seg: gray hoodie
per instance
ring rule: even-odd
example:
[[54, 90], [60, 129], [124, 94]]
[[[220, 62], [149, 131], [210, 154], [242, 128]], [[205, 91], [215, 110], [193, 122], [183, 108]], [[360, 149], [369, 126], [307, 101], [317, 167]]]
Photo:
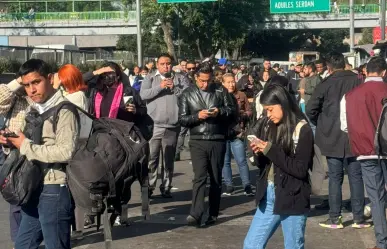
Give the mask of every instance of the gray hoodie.
[[163, 76], [157, 71], [146, 76], [142, 83], [140, 93], [141, 98], [146, 102], [148, 115], [153, 119], [155, 126], [159, 127], [168, 128], [172, 128], [178, 126], [178, 98], [185, 88], [189, 87], [190, 81], [186, 76], [179, 73], [174, 73], [173, 78], [174, 86], [173, 90], [168, 89], [164, 89], [160, 86]]

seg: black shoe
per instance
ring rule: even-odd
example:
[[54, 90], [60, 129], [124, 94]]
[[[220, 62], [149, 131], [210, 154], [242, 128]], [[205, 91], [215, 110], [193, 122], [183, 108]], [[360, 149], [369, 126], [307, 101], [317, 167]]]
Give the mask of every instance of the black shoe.
[[230, 196], [232, 195], [234, 191], [234, 187], [232, 186], [228, 186], [227, 185], [226, 190], [224, 193], [223, 191], [223, 195]]
[[172, 196], [170, 190], [166, 190], [161, 193], [161, 194], [163, 198], [172, 198]]
[[195, 218], [193, 216], [189, 215], [186, 219], [188, 227], [189, 226], [193, 226], [198, 227], [202, 224], [199, 223], [201, 222], [199, 221]]
[[210, 226], [216, 223], [217, 219], [217, 217], [215, 216], [209, 216], [205, 223], [206, 226]]
[[252, 190], [251, 186], [249, 185], [245, 187], [245, 190], [244, 194], [249, 197], [251, 197], [255, 195]]
[[180, 153], [176, 153], [174, 160], [176, 161], [180, 161]]
[[323, 200], [321, 204], [317, 205], [315, 205], [315, 209], [318, 210], [329, 210], [329, 201], [327, 200]]
[[148, 193], [148, 197], [149, 199], [153, 198], [152, 194], [153, 196], [153, 190], [149, 188]]

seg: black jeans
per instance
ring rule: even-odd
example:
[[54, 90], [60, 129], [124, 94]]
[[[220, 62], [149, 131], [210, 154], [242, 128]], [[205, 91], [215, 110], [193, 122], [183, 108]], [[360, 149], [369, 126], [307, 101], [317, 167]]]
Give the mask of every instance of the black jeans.
[[331, 218], [335, 219], [341, 216], [342, 196], [342, 187], [344, 175], [344, 160], [347, 160], [348, 165], [347, 169], [350, 189], [351, 195], [351, 203], [354, 221], [362, 221], [364, 212], [364, 186], [360, 162], [357, 161], [355, 157], [347, 158], [343, 158], [327, 157], [328, 166], [329, 170], [329, 203], [330, 209], [329, 214]]
[[222, 141], [193, 140], [191, 139], [189, 143], [191, 153], [191, 157], [194, 175], [192, 204], [190, 213], [195, 219], [200, 220], [204, 212], [205, 190], [206, 190], [207, 176], [210, 175], [209, 205], [209, 215], [217, 217], [219, 213], [219, 209], [221, 196], [222, 182], [222, 169], [224, 162], [226, 147], [226, 142], [221, 140]]

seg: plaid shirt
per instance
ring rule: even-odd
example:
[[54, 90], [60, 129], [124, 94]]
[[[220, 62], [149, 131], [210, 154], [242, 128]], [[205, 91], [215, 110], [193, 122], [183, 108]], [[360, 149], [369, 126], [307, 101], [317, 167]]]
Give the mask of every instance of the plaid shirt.
[[24, 96], [20, 96], [15, 93], [9, 88], [7, 84], [0, 84], [0, 115], [6, 117], [12, 109], [12, 114], [10, 115], [10, 119], [6, 121], [6, 125], [11, 131], [16, 132], [24, 128], [25, 121], [25, 117], [30, 105]]

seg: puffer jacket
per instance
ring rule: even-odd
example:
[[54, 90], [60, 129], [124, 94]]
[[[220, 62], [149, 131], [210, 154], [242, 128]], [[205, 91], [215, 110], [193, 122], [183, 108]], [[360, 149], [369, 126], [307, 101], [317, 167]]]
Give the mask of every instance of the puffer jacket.
[[[209, 85], [207, 92], [210, 94], [208, 102], [205, 101], [200, 92], [200, 90], [196, 85], [192, 85], [183, 92], [179, 100], [179, 121], [182, 126], [190, 128], [190, 139], [199, 140], [225, 140], [227, 135], [230, 121], [236, 118], [236, 107], [233, 102], [232, 97], [222, 85], [213, 83]], [[219, 114], [215, 117], [211, 117], [205, 120], [199, 120], [198, 113], [202, 110], [211, 108], [215, 107], [219, 109]]]

